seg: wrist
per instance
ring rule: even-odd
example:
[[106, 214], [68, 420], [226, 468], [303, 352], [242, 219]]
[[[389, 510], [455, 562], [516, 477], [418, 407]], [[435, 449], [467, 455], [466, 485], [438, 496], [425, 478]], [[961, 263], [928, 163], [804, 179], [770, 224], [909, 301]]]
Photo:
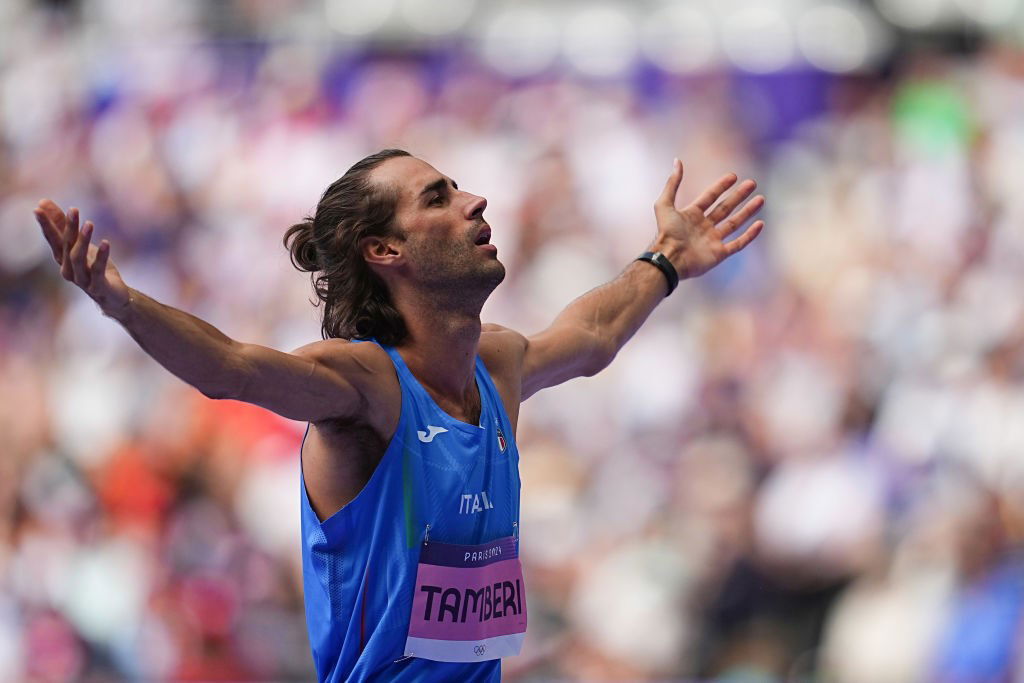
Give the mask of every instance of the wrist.
[[675, 269], [680, 281], [687, 279], [689, 275], [686, 268], [685, 250], [681, 242], [664, 235], [659, 235], [648, 248], [648, 251], [655, 252], [659, 252], [665, 256]]
[[125, 322], [131, 314], [132, 306], [136, 299], [134, 290], [129, 288], [127, 298], [122, 301], [117, 303], [109, 301], [97, 302], [99, 304], [102, 314], [120, 322]]
[[675, 268], [661, 252], [655, 252], [647, 251], [638, 256], [636, 260], [647, 262], [659, 270], [665, 278], [667, 289], [666, 296], [671, 295], [678, 285], [679, 278]]

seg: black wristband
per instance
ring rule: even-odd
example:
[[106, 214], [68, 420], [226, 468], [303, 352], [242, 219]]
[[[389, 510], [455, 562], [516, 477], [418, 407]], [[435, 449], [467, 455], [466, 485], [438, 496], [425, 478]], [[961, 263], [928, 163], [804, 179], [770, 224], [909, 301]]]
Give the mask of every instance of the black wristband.
[[668, 290], [666, 296], [670, 295], [676, 288], [679, 281], [679, 277], [674, 267], [668, 259], [660, 252], [645, 252], [636, 258], [636, 260], [646, 261], [657, 267], [663, 274], [667, 280]]

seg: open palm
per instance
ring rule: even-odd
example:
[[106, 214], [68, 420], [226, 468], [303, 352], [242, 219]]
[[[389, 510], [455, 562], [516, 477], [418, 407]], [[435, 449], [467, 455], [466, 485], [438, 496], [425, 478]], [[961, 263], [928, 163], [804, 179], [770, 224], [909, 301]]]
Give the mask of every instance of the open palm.
[[737, 182], [737, 176], [731, 173], [722, 177], [690, 204], [680, 209], [676, 207], [675, 199], [683, 176], [683, 167], [681, 161], [675, 160], [672, 172], [661, 195], [655, 203], [655, 212], [660, 235], [679, 243], [682, 248], [682, 263], [675, 264], [682, 277], [695, 277], [709, 270], [731, 255], [741, 250], [757, 237], [764, 226], [764, 221], [756, 221], [735, 239], [725, 241], [764, 205], [764, 197], [759, 195], [747, 202], [734, 214], [735, 209], [757, 188], [753, 180], [744, 180], [724, 199], [715, 206], [716, 201]]
[[34, 214], [64, 279], [72, 281], [98, 303], [105, 312], [116, 311], [128, 304], [130, 291], [123, 281], [115, 265], [109, 260], [110, 250], [109, 242], [103, 240], [99, 246], [90, 243], [94, 229], [93, 222], [87, 221], [79, 231], [79, 211], [73, 207], [65, 214], [57, 204], [48, 199], [43, 199], [35, 210]]

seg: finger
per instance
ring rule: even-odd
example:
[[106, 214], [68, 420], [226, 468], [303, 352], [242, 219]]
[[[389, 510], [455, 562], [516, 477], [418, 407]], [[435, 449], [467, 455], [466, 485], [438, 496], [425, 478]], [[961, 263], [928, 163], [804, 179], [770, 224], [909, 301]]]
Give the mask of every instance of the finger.
[[677, 158], [673, 160], [673, 169], [667, 181], [663, 190], [655, 205], [665, 208], [674, 208], [675, 198], [683, 176], [683, 166], [680, 160]]
[[756, 182], [752, 180], [746, 180], [741, 183], [720, 202], [708, 213], [708, 218], [716, 225], [729, 216], [736, 207], [753, 192], [756, 187]]
[[110, 251], [110, 243], [106, 240], [102, 240], [98, 248], [97, 254], [90, 268], [90, 277], [91, 285], [100, 282], [104, 278]]
[[764, 221], [758, 220], [753, 224], [744, 232], [740, 236], [724, 245], [728, 256], [730, 256], [742, 250], [758, 236], [764, 227]]
[[52, 222], [45, 212], [37, 208], [33, 213], [42, 230], [43, 235], [51, 249], [52, 254], [55, 260], [59, 265], [62, 261], [62, 257], [63, 251], [61, 238], [52, 223]]
[[78, 239], [70, 252], [72, 267], [74, 274], [75, 283], [84, 288], [89, 286], [90, 282], [89, 275], [89, 271], [86, 261], [86, 257], [88, 253], [88, 249], [94, 226], [89, 220], [84, 225], [81, 231]]
[[693, 202], [692, 206], [697, 207], [704, 214], [715, 202], [718, 198], [736, 182], [737, 178], [736, 174], [728, 173], [711, 186]]
[[724, 239], [735, 231], [761, 209], [764, 205], [765, 200], [762, 195], [758, 195], [745, 204], [737, 213], [718, 226], [719, 236]]
[[66, 226], [63, 232], [62, 267], [61, 272], [65, 280], [74, 281], [74, 273], [71, 261], [70, 252], [78, 236], [78, 225], [79, 215], [77, 209], [71, 208], [68, 213], [66, 220]]
[[56, 203], [49, 199], [45, 198], [39, 202], [39, 209], [43, 211], [50, 219], [58, 234], [62, 236], [66, 226], [66, 217], [62, 209]]

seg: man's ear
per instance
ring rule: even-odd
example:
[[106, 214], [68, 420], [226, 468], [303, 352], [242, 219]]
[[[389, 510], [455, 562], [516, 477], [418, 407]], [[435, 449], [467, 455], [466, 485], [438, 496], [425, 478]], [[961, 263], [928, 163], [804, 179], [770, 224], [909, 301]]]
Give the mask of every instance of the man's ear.
[[360, 241], [361, 252], [366, 262], [371, 265], [390, 266], [397, 265], [402, 259], [402, 253], [390, 239], [379, 237], [367, 237]]

